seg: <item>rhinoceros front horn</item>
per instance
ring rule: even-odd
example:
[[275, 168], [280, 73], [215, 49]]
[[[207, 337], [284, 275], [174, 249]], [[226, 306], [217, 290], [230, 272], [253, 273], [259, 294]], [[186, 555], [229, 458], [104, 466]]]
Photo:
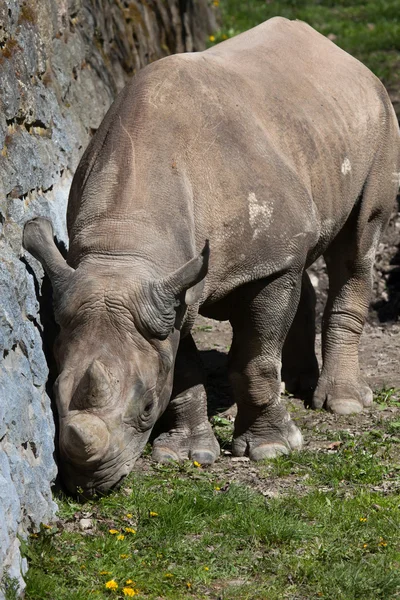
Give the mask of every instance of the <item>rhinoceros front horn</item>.
[[67, 285], [70, 278], [74, 271], [67, 263], [59, 251], [54, 241], [54, 236], [51, 222], [47, 218], [37, 217], [25, 223], [23, 234], [23, 244], [24, 248], [40, 261], [51, 281], [54, 290], [57, 295], [61, 294]]
[[104, 422], [99, 418], [94, 415], [86, 414], [79, 414], [72, 417], [68, 423], [62, 428], [61, 439], [61, 444], [62, 450], [74, 463], [83, 464], [100, 460], [106, 453], [109, 447], [110, 439], [108, 430]]

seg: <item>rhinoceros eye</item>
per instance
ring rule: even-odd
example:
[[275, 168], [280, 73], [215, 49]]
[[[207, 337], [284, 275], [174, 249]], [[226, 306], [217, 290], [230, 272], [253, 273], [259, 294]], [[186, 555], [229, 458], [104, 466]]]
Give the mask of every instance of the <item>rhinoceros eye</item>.
[[140, 428], [147, 429], [152, 426], [155, 404], [155, 388], [146, 389], [142, 381], [138, 380], [134, 384], [133, 388], [129, 403], [128, 403], [124, 417], [124, 422], [135, 427], [135, 426], [139, 426]]
[[154, 403], [154, 399], [150, 399], [146, 404], [144, 409], [143, 414], [150, 414], [152, 411], [154, 407], [155, 401]]
[[153, 422], [154, 410], [155, 406], [154, 389], [152, 389], [147, 391], [143, 399], [142, 407], [143, 407], [140, 419], [143, 425], [145, 426]]

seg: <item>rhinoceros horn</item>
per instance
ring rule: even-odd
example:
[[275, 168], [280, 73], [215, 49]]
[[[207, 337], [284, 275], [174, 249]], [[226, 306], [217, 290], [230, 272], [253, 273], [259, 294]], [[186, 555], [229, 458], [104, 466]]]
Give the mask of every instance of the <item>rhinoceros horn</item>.
[[83, 393], [84, 391], [83, 403], [95, 407], [102, 407], [107, 404], [115, 393], [117, 381], [108, 371], [99, 360], [95, 359], [90, 365], [83, 378], [84, 385]]
[[162, 340], [168, 336], [175, 324], [176, 318], [176, 313], [175, 309], [183, 303], [186, 305], [194, 304], [199, 301], [204, 287], [204, 279], [208, 271], [208, 267], [210, 251], [208, 239], [206, 241], [203, 250], [196, 256], [174, 272], [164, 278], [154, 282], [150, 289], [153, 302], [153, 307], [148, 306], [146, 323], [149, 330]]
[[23, 237], [23, 246], [27, 250], [36, 258], [40, 261], [51, 281], [54, 291], [57, 296], [61, 295], [68, 284], [70, 278], [74, 271], [67, 263], [59, 251], [54, 241], [54, 236], [51, 222], [47, 218], [39, 217], [28, 221], [24, 226]]
[[99, 418], [93, 414], [81, 413], [73, 416], [65, 426], [61, 430], [61, 443], [63, 452], [71, 459], [75, 462], [85, 464], [89, 462], [94, 462], [101, 459], [107, 451], [109, 446], [110, 440], [109, 432], [104, 422]]

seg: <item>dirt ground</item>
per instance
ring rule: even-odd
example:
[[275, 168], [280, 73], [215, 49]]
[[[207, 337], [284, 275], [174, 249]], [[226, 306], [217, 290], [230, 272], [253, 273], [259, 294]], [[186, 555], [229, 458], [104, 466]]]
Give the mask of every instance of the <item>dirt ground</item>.
[[[355, 439], [370, 430], [384, 430], [383, 424], [387, 420], [397, 419], [400, 414], [399, 408], [374, 404], [372, 408], [356, 415], [346, 416], [337, 416], [324, 411], [313, 411], [305, 409], [302, 401], [295, 398], [285, 399], [294, 420], [301, 428], [305, 442], [304, 450], [335, 452], [338, 431], [344, 431]], [[202, 357], [206, 372], [210, 415], [222, 414], [233, 421], [236, 412], [227, 380], [227, 353], [231, 340], [231, 329], [229, 323], [213, 321], [199, 316], [194, 331], [194, 336]], [[400, 388], [400, 371], [399, 367], [400, 347], [400, 326], [396, 323], [375, 325], [367, 323], [361, 342], [360, 359], [362, 373], [374, 391], [391, 387]], [[229, 450], [222, 450], [222, 456], [212, 468], [222, 479], [244, 483], [270, 497], [288, 493], [305, 493], [308, 489], [303, 477], [298, 477], [294, 474], [270, 478], [260, 477], [259, 469], [246, 458], [233, 458]], [[318, 334], [316, 345], [318, 355], [320, 352], [320, 334]]]
[[[363, 375], [374, 391], [384, 388], [400, 388], [400, 324], [397, 320], [400, 306], [400, 256], [398, 246], [400, 239], [400, 220], [398, 212], [393, 217], [378, 249], [375, 271], [374, 293], [368, 320], [360, 343], [360, 364]], [[400, 417], [400, 409], [392, 406], [384, 406], [374, 403], [373, 407], [358, 415], [338, 416], [322, 411], [306, 410], [302, 401], [295, 398], [285, 399], [294, 419], [301, 429], [305, 440], [305, 449], [316, 451], [334, 451], [338, 432], [343, 431], [355, 438], [370, 430], [384, 430], [383, 422]], [[233, 422], [236, 411], [227, 377], [227, 356], [232, 336], [230, 324], [199, 317], [193, 330], [195, 340], [205, 366], [210, 416], [222, 414]], [[261, 478], [255, 465], [246, 458], [232, 458], [228, 447], [222, 453], [221, 459], [212, 467], [226, 480], [245, 483], [269, 496], [306, 489], [305, 482], [293, 475], [268, 479]], [[319, 332], [328, 283], [323, 262], [322, 259], [310, 270], [317, 296], [317, 328]], [[318, 332], [316, 342], [317, 355], [320, 361], [321, 336]]]

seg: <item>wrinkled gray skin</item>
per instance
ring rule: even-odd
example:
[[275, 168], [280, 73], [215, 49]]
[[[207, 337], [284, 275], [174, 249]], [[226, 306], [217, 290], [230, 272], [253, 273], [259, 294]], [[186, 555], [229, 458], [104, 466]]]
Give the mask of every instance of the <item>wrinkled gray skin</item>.
[[[197, 313], [232, 322], [234, 336], [229, 358], [230, 379], [238, 406], [232, 453], [258, 460], [301, 448], [303, 437], [280, 402], [281, 360], [284, 342], [284, 377], [291, 390], [312, 395], [311, 406], [343, 414], [357, 412], [372, 402], [372, 393], [359, 375], [358, 344], [368, 306], [375, 249], [394, 202], [399, 182], [399, 133], [396, 118], [383, 85], [365, 67], [305, 24], [277, 18], [204, 52], [167, 57], [143, 69], [117, 98], [85, 153], [73, 181], [68, 208], [69, 256], [65, 263], [54, 244], [50, 222], [39, 218], [25, 225], [24, 246], [43, 263], [54, 287], [56, 315], [61, 329], [56, 351], [60, 374], [55, 389], [60, 417], [60, 447], [64, 478], [70, 491], [82, 486], [85, 493], [108, 490], [129, 472], [142, 450], [157, 419], [165, 411], [164, 432], [154, 441], [154, 460], [190, 459], [212, 464], [220, 451], [207, 419], [206, 400], [199, 361], [190, 330]], [[329, 270], [330, 288], [323, 326], [323, 367], [320, 376], [314, 352], [313, 290], [304, 269], [323, 253]]]

